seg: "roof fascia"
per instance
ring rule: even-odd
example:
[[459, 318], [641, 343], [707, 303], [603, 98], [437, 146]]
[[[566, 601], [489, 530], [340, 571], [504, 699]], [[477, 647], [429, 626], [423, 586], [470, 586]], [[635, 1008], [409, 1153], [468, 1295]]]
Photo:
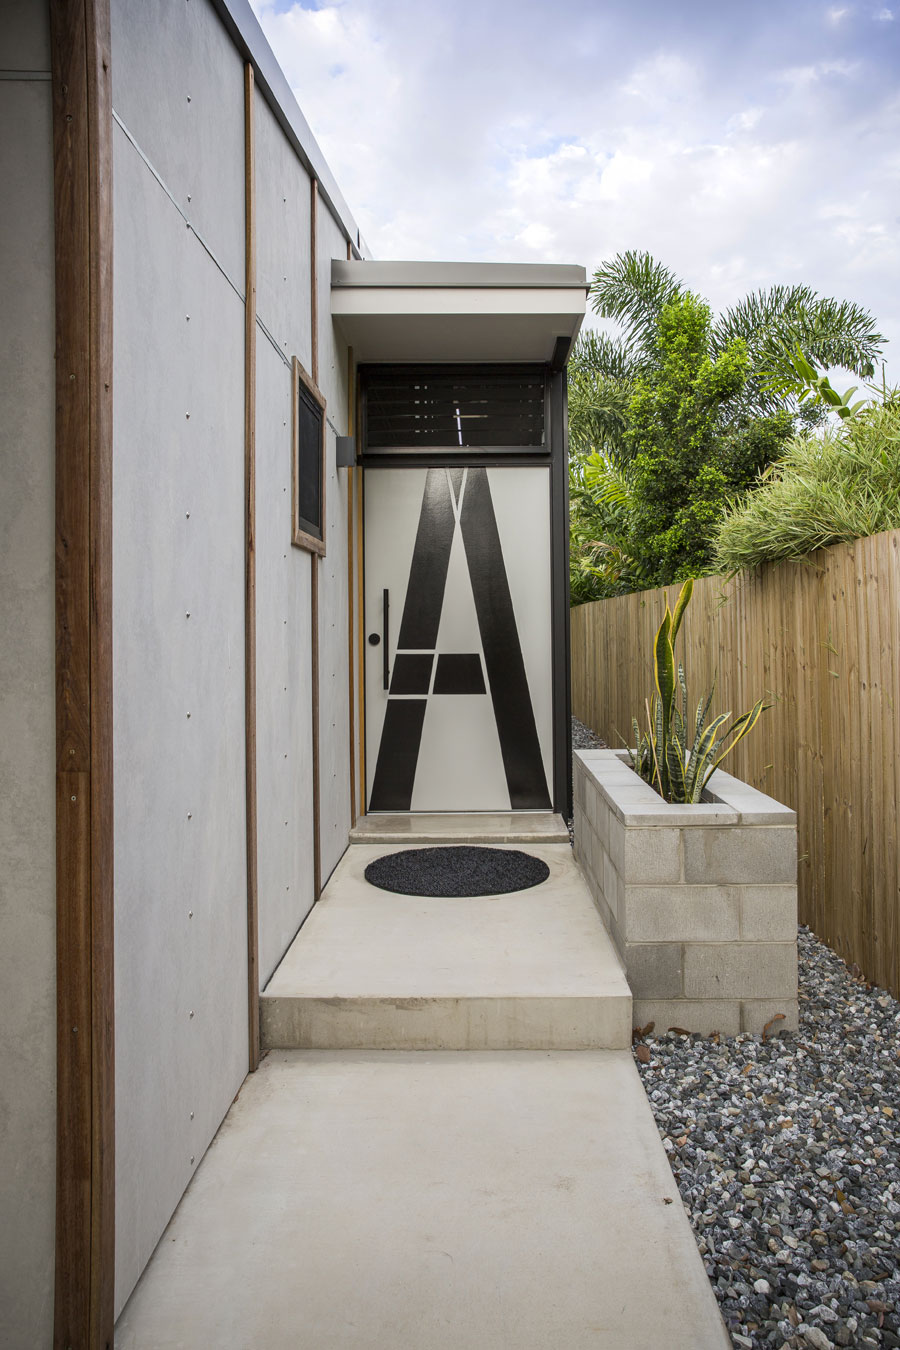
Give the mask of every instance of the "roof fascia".
[[318, 182], [320, 195], [339, 224], [357, 258], [366, 256], [368, 251], [357, 224], [316, 141], [281, 68], [277, 61], [248, 0], [211, 0], [237, 49], [252, 66], [256, 83], [305, 168]]

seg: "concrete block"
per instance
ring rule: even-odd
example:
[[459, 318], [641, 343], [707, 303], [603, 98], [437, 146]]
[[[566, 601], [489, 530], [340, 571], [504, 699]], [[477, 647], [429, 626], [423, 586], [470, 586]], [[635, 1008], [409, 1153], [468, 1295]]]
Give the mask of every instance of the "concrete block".
[[796, 830], [792, 827], [738, 827], [684, 831], [684, 881], [690, 883], [796, 883]]
[[633, 1004], [633, 1018], [635, 1026], [644, 1027], [650, 1022], [654, 1022], [654, 1034], [659, 1035], [675, 1027], [707, 1036], [715, 1032], [725, 1036], [736, 1036], [741, 1030], [740, 1002], [732, 1000], [707, 1000], [671, 999], [667, 1000], [638, 1000]]
[[591, 831], [592, 858], [591, 869], [598, 886], [602, 888], [605, 872], [605, 860], [607, 856], [597, 833]]
[[615, 914], [604, 901], [604, 912], [601, 912], [606, 930], [613, 943], [618, 961], [631, 989], [627, 974], [627, 946], [616, 918]]
[[583, 809], [576, 801], [573, 805], [573, 816], [574, 838], [573, 848], [575, 856], [582, 868], [586, 868], [586, 861], [590, 856], [589, 841], [586, 837], [586, 821]]
[[652, 801], [634, 798], [622, 802], [621, 809], [617, 814], [622, 823], [630, 828], [670, 827], [675, 828], [702, 828], [714, 825], [722, 826], [740, 824], [740, 814], [721, 804], [703, 803], [688, 806], [666, 803], [654, 792]]
[[709, 797], [737, 811], [740, 815], [743, 823], [758, 825], [796, 825], [796, 812], [743, 781], [721, 770], [717, 770], [711, 779], [707, 790]]
[[797, 885], [770, 885], [766, 886], [743, 886], [734, 888], [739, 899], [740, 915], [740, 935], [743, 940], [776, 942], [795, 940], [797, 927]]
[[[670, 828], [628, 829], [623, 831], [623, 859], [621, 867], [617, 866], [626, 884], [658, 884], [679, 882], [682, 876], [681, 845], [681, 830]], [[611, 834], [614, 838], [619, 832], [615, 825], [611, 823]]]
[[719, 942], [738, 939], [740, 935], [740, 905], [736, 888], [711, 886], [625, 886], [621, 920], [628, 942], [673, 942], [682, 941]]
[[607, 851], [613, 864], [618, 871], [622, 872], [624, 868], [625, 852], [625, 828], [611, 812], [609, 823], [609, 838]]
[[795, 943], [748, 943], [734, 944], [686, 943], [684, 951], [684, 993], [686, 998], [713, 998], [720, 997], [742, 999], [797, 998], [797, 955]]
[[[788, 998], [779, 1000], [746, 1000], [741, 1002], [741, 1031], [760, 1036], [768, 1025], [768, 1035], [773, 1035], [780, 1031], [797, 1031], [799, 1024], [799, 1011], [797, 998]], [[773, 1021], [778, 1014], [783, 1014], [785, 1020]]]
[[592, 778], [588, 778], [585, 787], [585, 812], [593, 827], [597, 822], [600, 798], [596, 782]]
[[610, 818], [611, 814], [609, 806], [602, 794], [599, 801], [598, 814], [595, 826], [598, 837], [606, 851], [609, 852], [610, 826]]
[[679, 997], [682, 993], [682, 947], [680, 943], [657, 943], [635, 944], [626, 942], [624, 954], [628, 980], [634, 999], [669, 999]]
[[607, 902], [619, 920], [618, 894], [619, 888], [619, 874], [613, 865], [609, 855], [603, 852], [603, 861], [602, 888]]

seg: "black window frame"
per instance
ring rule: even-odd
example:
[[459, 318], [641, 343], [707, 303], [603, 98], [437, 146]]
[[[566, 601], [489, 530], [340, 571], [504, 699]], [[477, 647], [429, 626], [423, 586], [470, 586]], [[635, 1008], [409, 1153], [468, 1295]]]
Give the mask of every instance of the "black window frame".
[[[366, 363], [359, 366], [360, 457], [371, 464], [412, 459], [424, 462], [439, 459], [463, 462], [466, 456], [515, 456], [527, 461], [550, 456], [550, 371], [546, 364], [531, 362], [509, 363], [467, 362], [463, 363]], [[397, 378], [407, 382], [411, 376], [429, 377], [444, 376], [478, 379], [490, 374], [512, 379], [525, 375], [540, 379], [543, 385], [543, 442], [539, 445], [462, 445], [412, 444], [370, 448], [368, 434], [368, 394], [370, 382], [376, 375], [380, 378]]]
[[[292, 470], [292, 520], [291, 541], [294, 546], [324, 556], [326, 552], [326, 445], [327, 436], [326, 401], [317, 385], [295, 355], [292, 359], [292, 429], [291, 448]], [[302, 519], [299, 508], [301, 466], [300, 459], [300, 400], [314, 408], [320, 419], [320, 441], [317, 461], [319, 468], [319, 522]]]

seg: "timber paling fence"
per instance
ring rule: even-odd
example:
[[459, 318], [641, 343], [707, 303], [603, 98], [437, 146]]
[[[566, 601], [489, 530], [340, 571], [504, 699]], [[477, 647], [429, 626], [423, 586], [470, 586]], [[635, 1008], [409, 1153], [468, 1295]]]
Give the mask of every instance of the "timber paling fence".
[[[900, 996], [900, 848], [897, 841], [900, 804], [900, 530], [816, 551], [803, 561], [772, 564], [734, 578], [709, 577], [697, 581], [676, 644], [676, 658], [684, 662], [691, 712], [717, 676], [711, 714], [729, 709], [739, 715], [763, 695], [772, 706], [723, 767], [796, 810], [798, 821], [800, 919], [868, 980]], [[645, 722], [644, 701], [653, 692], [652, 641], [668, 600], [673, 605], [679, 586], [580, 605], [571, 611], [573, 713], [615, 748], [631, 737], [631, 716]]]

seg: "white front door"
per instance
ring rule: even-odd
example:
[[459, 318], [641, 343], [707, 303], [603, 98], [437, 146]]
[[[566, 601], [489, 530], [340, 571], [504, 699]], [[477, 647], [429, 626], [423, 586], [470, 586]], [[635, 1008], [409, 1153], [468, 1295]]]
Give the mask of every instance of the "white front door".
[[368, 468], [365, 479], [366, 683], [366, 746], [368, 810], [374, 812], [549, 810], [552, 775], [552, 693], [549, 469], [545, 468]]

